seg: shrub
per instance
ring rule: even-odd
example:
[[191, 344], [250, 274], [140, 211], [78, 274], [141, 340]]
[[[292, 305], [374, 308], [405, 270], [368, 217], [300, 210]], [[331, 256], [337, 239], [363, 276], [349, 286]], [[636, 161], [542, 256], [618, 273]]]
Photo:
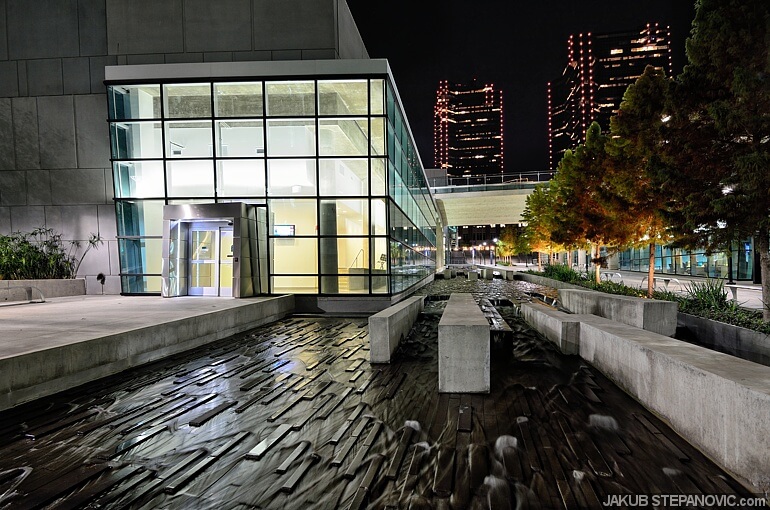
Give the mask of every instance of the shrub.
[[37, 228], [29, 233], [16, 232], [6, 236], [0, 234], [0, 279], [14, 280], [27, 279], [53, 279], [74, 278], [87, 252], [92, 248], [96, 248], [104, 242], [98, 234], [91, 234], [88, 246], [79, 259], [74, 256], [74, 252], [80, 247], [80, 241], [69, 241], [69, 247], [65, 247], [61, 234], [57, 233], [52, 229], [42, 228]]
[[549, 265], [545, 266], [542, 276], [553, 279], [569, 283], [581, 284], [588, 280], [580, 273], [565, 265], [556, 264], [554, 265]]
[[[655, 291], [653, 295], [654, 299], [678, 302], [679, 311], [709, 319], [765, 333], [770, 334], [770, 322], [763, 321], [761, 311], [757, 310], [745, 309], [727, 297], [723, 281], [719, 279], [707, 279], [701, 282], [693, 281], [685, 287], [685, 295], [681, 295], [668, 291]], [[646, 291], [615, 282], [609, 281], [603, 281], [597, 284], [566, 266], [560, 265], [546, 266], [543, 272], [529, 271], [528, 272], [561, 281], [580, 285], [595, 290], [608, 293], [640, 297], [646, 297]]]

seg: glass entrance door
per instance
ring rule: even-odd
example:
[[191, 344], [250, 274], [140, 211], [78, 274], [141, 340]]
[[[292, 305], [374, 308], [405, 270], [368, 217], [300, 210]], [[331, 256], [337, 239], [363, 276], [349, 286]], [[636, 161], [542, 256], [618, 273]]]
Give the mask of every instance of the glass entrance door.
[[188, 295], [205, 296], [232, 296], [233, 264], [233, 228], [215, 223], [201, 223], [192, 225], [190, 233], [190, 287], [188, 291]]

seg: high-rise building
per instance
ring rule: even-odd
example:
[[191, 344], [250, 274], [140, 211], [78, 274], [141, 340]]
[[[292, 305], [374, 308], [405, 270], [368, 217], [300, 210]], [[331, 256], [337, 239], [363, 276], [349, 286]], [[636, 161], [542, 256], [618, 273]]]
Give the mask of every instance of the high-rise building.
[[434, 150], [436, 167], [445, 170], [449, 178], [466, 178], [502, 175], [504, 170], [503, 153], [503, 107], [502, 92], [491, 84], [481, 85], [476, 82], [466, 85], [443, 81], [439, 84], [434, 112]]
[[583, 33], [570, 36], [567, 42], [568, 50], [568, 61], [561, 76], [548, 84], [548, 104], [549, 168], [555, 169], [565, 151], [574, 147], [584, 140], [585, 132], [592, 121], [597, 121], [604, 130], [609, 130], [611, 117], [618, 111], [627, 87], [637, 79], [648, 65], [663, 69], [670, 75], [672, 71], [672, 53], [669, 27], [663, 27], [656, 23], [646, 25], [636, 30], [601, 34]]

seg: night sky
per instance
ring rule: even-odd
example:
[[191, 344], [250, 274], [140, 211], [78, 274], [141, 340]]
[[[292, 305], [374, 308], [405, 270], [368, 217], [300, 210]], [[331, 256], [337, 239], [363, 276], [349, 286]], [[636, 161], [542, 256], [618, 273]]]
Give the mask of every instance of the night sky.
[[684, 46], [694, 15], [694, 0], [479, 0], [392, 0], [385, 2], [369, 0], [347, 0], [371, 58], [388, 58], [424, 166], [434, 167], [432, 134], [433, 110], [436, 90], [440, 80], [465, 83], [474, 79], [500, 87], [504, 93], [505, 155], [506, 172], [546, 170], [548, 165], [547, 132], [547, 82], [556, 80], [567, 63], [567, 40], [570, 34], [584, 32], [611, 32], [637, 28], [649, 22], [670, 25], [672, 34], [674, 74], [679, 74], [686, 61]]

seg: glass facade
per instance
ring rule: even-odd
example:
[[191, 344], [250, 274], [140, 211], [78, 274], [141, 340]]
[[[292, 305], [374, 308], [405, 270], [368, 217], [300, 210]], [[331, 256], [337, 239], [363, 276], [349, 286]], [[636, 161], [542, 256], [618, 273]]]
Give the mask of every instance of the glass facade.
[[[698, 276], [716, 278], [728, 278], [730, 267], [727, 260], [731, 257], [732, 280], [752, 280], [754, 257], [753, 241], [749, 239], [741, 242], [734, 242], [730, 250], [715, 251], [708, 253], [702, 250], [691, 251], [684, 249], [667, 246], [655, 246], [655, 272], [663, 274]], [[646, 248], [630, 249], [619, 253], [619, 269], [624, 270], [648, 272], [649, 266], [649, 252]]]
[[398, 98], [387, 74], [356, 77], [221, 81], [213, 79], [176, 83], [108, 84], [110, 131], [123, 294], [160, 293], [161, 284], [163, 205], [171, 204], [243, 202], [266, 208], [270, 292], [334, 295], [359, 294], [386, 295], [401, 292], [435, 272], [437, 211]]

